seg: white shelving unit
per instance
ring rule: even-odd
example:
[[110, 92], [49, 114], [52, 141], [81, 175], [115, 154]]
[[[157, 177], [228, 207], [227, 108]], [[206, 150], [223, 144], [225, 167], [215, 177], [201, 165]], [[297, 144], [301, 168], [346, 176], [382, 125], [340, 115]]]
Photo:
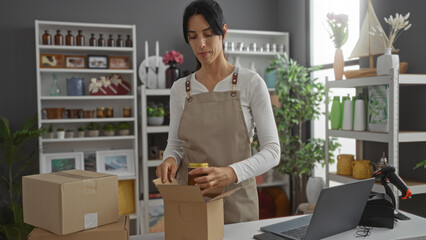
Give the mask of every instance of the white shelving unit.
[[[128, 122], [132, 125], [130, 135], [124, 136], [102, 136], [102, 130], [99, 137], [79, 137], [60, 139], [55, 138], [51, 139], [39, 137], [40, 168], [43, 154], [47, 153], [76, 152], [86, 151], [107, 150], [132, 149], [136, 175], [132, 176], [119, 177], [119, 181], [124, 180], [133, 180], [133, 185], [135, 213], [130, 214], [131, 221], [136, 221], [136, 234], [140, 234], [139, 221], [140, 211], [138, 201], [139, 190], [138, 169], [138, 140], [137, 106], [137, 87], [136, 82], [137, 78], [136, 57], [136, 25], [98, 24], [70, 22], [46, 21], [35, 20], [36, 57], [37, 101], [38, 109], [38, 127], [48, 128], [51, 123], [54, 129], [59, 128], [70, 129], [76, 131], [78, 126], [84, 126], [92, 121], [100, 124], [111, 123]], [[129, 69], [89, 69], [55, 68], [40, 68], [40, 54], [54, 54], [83, 56], [92, 55], [115, 56], [124, 56], [129, 57], [131, 64]], [[91, 78], [103, 76], [111, 74], [120, 74], [131, 86], [130, 92], [126, 95], [92, 96], [88, 94], [88, 88]], [[114, 107], [114, 118], [76, 118], [48, 119], [43, 116], [42, 109], [47, 108], [95, 110], [99, 107]], [[69, 29], [76, 38], [78, 30], [82, 30], [85, 40], [85, 46], [70, 46], [42, 45], [42, 36], [47, 29], [52, 37], [52, 45], [54, 41], [54, 37], [57, 29], [61, 30], [64, 40]], [[95, 33], [97, 39], [102, 32], [106, 42], [109, 34], [113, 34], [115, 39], [120, 33], [125, 41], [125, 36], [130, 35], [133, 42], [132, 47], [99, 47], [89, 46], [90, 33]], [[77, 76], [85, 79], [85, 96], [67, 96], [66, 85], [66, 79], [73, 76]], [[61, 90], [61, 96], [49, 96], [49, 90], [52, 83], [52, 74], [56, 74], [58, 86]], [[132, 113], [132, 117], [122, 117], [122, 108], [130, 105]]]
[[[328, 159], [329, 138], [333, 137], [355, 139], [357, 140], [357, 159], [363, 159], [362, 152], [362, 145], [359, 141], [368, 141], [388, 143], [388, 155], [389, 163], [394, 166], [398, 175], [400, 165], [399, 154], [399, 143], [416, 142], [426, 142], [426, 131], [411, 131], [409, 132], [399, 131], [399, 87], [403, 85], [426, 85], [426, 75], [412, 74], [399, 74], [397, 70], [392, 70], [389, 75], [361, 78], [343, 80], [331, 81], [326, 80], [325, 92], [326, 96], [325, 103], [326, 101], [326, 159]], [[363, 132], [339, 130], [333, 130], [329, 129], [329, 90], [333, 88], [357, 88], [359, 89], [375, 85], [389, 85], [389, 132], [385, 133], [363, 131]], [[419, 194], [426, 193], [426, 182], [418, 181], [402, 177], [414, 194]], [[328, 186], [329, 181], [344, 183], [355, 181], [356, 179], [350, 177], [338, 175], [334, 173], [329, 172], [328, 161], [326, 167], [326, 182]], [[384, 192], [384, 188], [380, 183], [376, 183], [373, 188], [373, 191], [380, 192]], [[401, 194], [394, 188], [393, 190], [396, 196]]]

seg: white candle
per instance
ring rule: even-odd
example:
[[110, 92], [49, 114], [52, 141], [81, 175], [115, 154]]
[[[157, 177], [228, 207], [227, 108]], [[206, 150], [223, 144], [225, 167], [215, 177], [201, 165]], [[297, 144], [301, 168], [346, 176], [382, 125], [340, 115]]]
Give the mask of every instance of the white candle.
[[159, 65], [159, 43], [160, 42], [156, 41], [155, 52], [156, 50], [156, 66], [158, 69]]
[[149, 52], [148, 45], [148, 41], [145, 41], [145, 55], [146, 67], [149, 67], [148, 54], [149, 56], [148, 50]]

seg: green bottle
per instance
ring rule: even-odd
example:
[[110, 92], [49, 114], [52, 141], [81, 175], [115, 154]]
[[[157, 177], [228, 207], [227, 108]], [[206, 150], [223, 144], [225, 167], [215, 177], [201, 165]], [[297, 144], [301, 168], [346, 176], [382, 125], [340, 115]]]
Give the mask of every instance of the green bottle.
[[350, 100], [349, 94], [348, 96], [343, 96], [342, 98], [342, 102], [340, 106], [341, 106], [340, 117], [340, 127], [338, 128], [342, 128], [343, 122], [344, 105], [344, 103], [346, 100]]
[[342, 110], [339, 96], [335, 96], [333, 99], [331, 110], [329, 116], [330, 123], [331, 125], [331, 129], [335, 130], [339, 130], [341, 127], [341, 112]]
[[53, 81], [50, 87], [50, 96], [61, 96], [61, 91], [57, 84], [56, 75], [57, 74], [53, 74]]

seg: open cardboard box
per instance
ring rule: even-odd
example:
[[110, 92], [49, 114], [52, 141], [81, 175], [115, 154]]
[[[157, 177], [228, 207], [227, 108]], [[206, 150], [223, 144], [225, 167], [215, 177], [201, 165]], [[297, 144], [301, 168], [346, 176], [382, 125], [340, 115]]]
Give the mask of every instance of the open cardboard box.
[[211, 199], [205, 200], [198, 186], [189, 186], [179, 185], [176, 180], [169, 182], [163, 184], [159, 178], [153, 181], [160, 192], [164, 201], [165, 229], [165, 240], [184, 239], [211, 240], [223, 239], [224, 235], [224, 222], [223, 199], [240, 189], [240, 187], [218, 195]]
[[121, 215], [118, 222], [111, 224], [105, 225], [100, 227], [66, 235], [57, 235], [39, 228], [34, 228], [32, 232], [28, 235], [28, 240], [129, 240], [129, 222], [130, 220], [128, 215]]
[[117, 222], [119, 218], [118, 209], [118, 177], [114, 175], [100, 173], [80, 170], [69, 170], [65, 171], [46, 174], [29, 175], [22, 178], [23, 198], [23, 208], [24, 222], [31, 225], [41, 228], [59, 235], [64, 235], [112, 223]]

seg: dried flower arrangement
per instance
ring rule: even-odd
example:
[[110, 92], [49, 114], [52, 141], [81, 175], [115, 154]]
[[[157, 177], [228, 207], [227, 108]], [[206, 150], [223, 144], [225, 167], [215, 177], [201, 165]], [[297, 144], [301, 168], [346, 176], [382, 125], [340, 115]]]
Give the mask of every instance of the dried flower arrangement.
[[408, 19], [410, 15], [410, 11], [404, 16], [401, 14], [396, 13], [394, 18], [391, 14], [389, 18], [384, 18], [385, 22], [389, 25], [390, 29], [388, 38], [383, 37], [387, 34], [383, 32], [382, 28], [376, 27], [375, 29], [372, 25], [370, 34], [374, 36], [377, 34], [383, 41], [385, 46], [385, 48], [393, 48], [393, 44], [398, 38], [401, 34], [402, 32], [407, 30], [411, 27], [412, 23], [409, 23]]

